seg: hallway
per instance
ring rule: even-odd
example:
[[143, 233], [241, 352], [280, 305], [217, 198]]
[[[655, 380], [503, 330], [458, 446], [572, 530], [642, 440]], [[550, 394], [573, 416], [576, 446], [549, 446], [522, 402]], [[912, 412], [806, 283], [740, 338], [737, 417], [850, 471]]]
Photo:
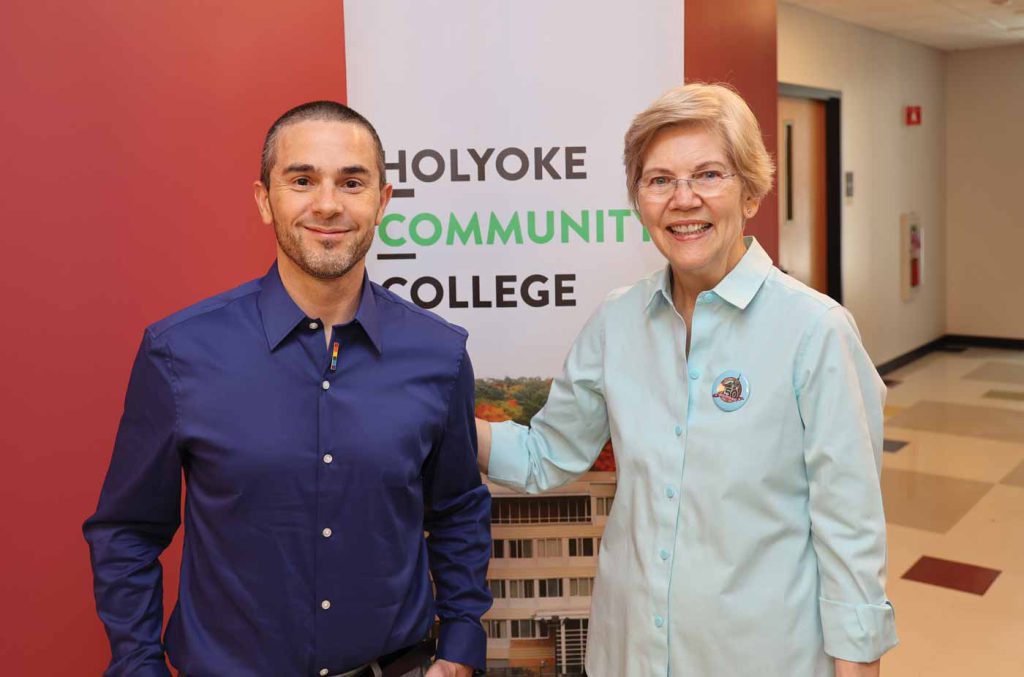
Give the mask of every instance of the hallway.
[[888, 392], [882, 481], [889, 540], [889, 595], [895, 607], [900, 644], [883, 658], [883, 674], [891, 676], [1007, 676], [1024, 674], [1024, 351], [971, 348], [938, 351], [887, 375]]

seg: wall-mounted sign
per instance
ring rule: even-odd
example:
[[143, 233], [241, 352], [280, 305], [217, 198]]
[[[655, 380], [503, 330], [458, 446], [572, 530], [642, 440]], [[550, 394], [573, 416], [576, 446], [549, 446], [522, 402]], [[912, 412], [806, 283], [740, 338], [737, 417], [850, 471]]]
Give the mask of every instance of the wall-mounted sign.
[[551, 377], [558, 374], [570, 345], [584, 323], [612, 289], [632, 283], [665, 262], [649, 240], [627, 199], [622, 160], [623, 136], [633, 117], [665, 91], [683, 81], [682, 3], [648, 0], [626, 3], [594, 3], [590, 0], [563, 0], [552, 3], [502, 3], [501, 11], [484, 10], [478, 0], [396, 1], [345, 3], [348, 101], [374, 123], [384, 143], [388, 178], [396, 190], [367, 261], [371, 277], [395, 292], [469, 330], [469, 348], [477, 377]]

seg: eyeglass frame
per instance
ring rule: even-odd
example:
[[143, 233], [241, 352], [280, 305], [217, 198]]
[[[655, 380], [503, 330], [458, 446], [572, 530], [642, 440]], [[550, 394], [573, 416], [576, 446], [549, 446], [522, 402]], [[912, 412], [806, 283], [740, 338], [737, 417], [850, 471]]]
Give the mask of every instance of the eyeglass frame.
[[[661, 193], [651, 193], [646, 190], [651, 185], [638, 185], [637, 190], [638, 195], [644, 195], [645, 197], [664, 198], [674, 194], [680, 183], [686, 183], [691, 192], [701, 197], [716, 197], [718, 193], [707, 194], [702, 192], [694, 187], [695, 184], [699, 185], [700, 180], [706, 181], [706, 178], [670, 178], [662, 176], [655, 176], [651, 179], [658, 178], [666, 178], [667, 182], [661, 185], [665, 186], [666, 190]], [[725, 173], [723, 172], [719, 178], [723, 181], [727, 179], [739, 176], [738, 172]], [[667, 189], [669, 184], [673, 185], [671, 189]], [[720, 181], [717, 187], [723, 185]], [[704, 170], [707, 171], [718, 171], [716, 170]]]

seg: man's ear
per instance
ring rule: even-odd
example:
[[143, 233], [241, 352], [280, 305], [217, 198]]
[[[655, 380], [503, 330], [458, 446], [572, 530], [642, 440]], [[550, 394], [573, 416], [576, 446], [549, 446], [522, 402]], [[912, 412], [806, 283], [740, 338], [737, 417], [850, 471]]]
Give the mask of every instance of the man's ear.
[[377, 214], [376, 215], [376, 225], [379, 225], [382, 220], [393, 193], [393, 185], [387, 182], [382, 188], [380, 192], [380, 202]]
[[255, 201], [262, 220], [265, 225], [272, 225], [273, 221], [273, 216], [269, 201], [269, 194], [266, 186], [260, 180], [256, 180], [253, 185]]

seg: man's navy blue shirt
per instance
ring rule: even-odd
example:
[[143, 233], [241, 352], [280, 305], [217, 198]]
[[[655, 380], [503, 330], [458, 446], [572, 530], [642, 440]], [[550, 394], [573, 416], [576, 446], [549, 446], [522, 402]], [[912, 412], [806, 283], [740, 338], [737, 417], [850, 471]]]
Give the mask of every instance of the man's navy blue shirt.
[[[463, 331], [365, 279], [355, 320], [332, 328], [331, 344], [340, 344], [334, 370], [319, 319], [307, 317], [286, 292], [275, 265], [266, 276], [184, 310], [147, 328], [134, 365], [113, 455], [96, 512], [84, 525], [92, 556], [97, 606], [111, 641], [112, 657], [107, 676], [165, 676], [164, 649], [175, 667], [189, 675], [247, 677], [335, 674], [422, 640], [438, 614], [442, 624], [437, 657], [484, 668], [486, 639], [479, 619], [492, 603], [485, 581], [490, 548], [490, 496], [477, 471], [473, 402], [474, 380]], [[179, 527], [182, 474], [187, 487], [179, 597], [162, 643], [161, 569], [158, 558]]]

